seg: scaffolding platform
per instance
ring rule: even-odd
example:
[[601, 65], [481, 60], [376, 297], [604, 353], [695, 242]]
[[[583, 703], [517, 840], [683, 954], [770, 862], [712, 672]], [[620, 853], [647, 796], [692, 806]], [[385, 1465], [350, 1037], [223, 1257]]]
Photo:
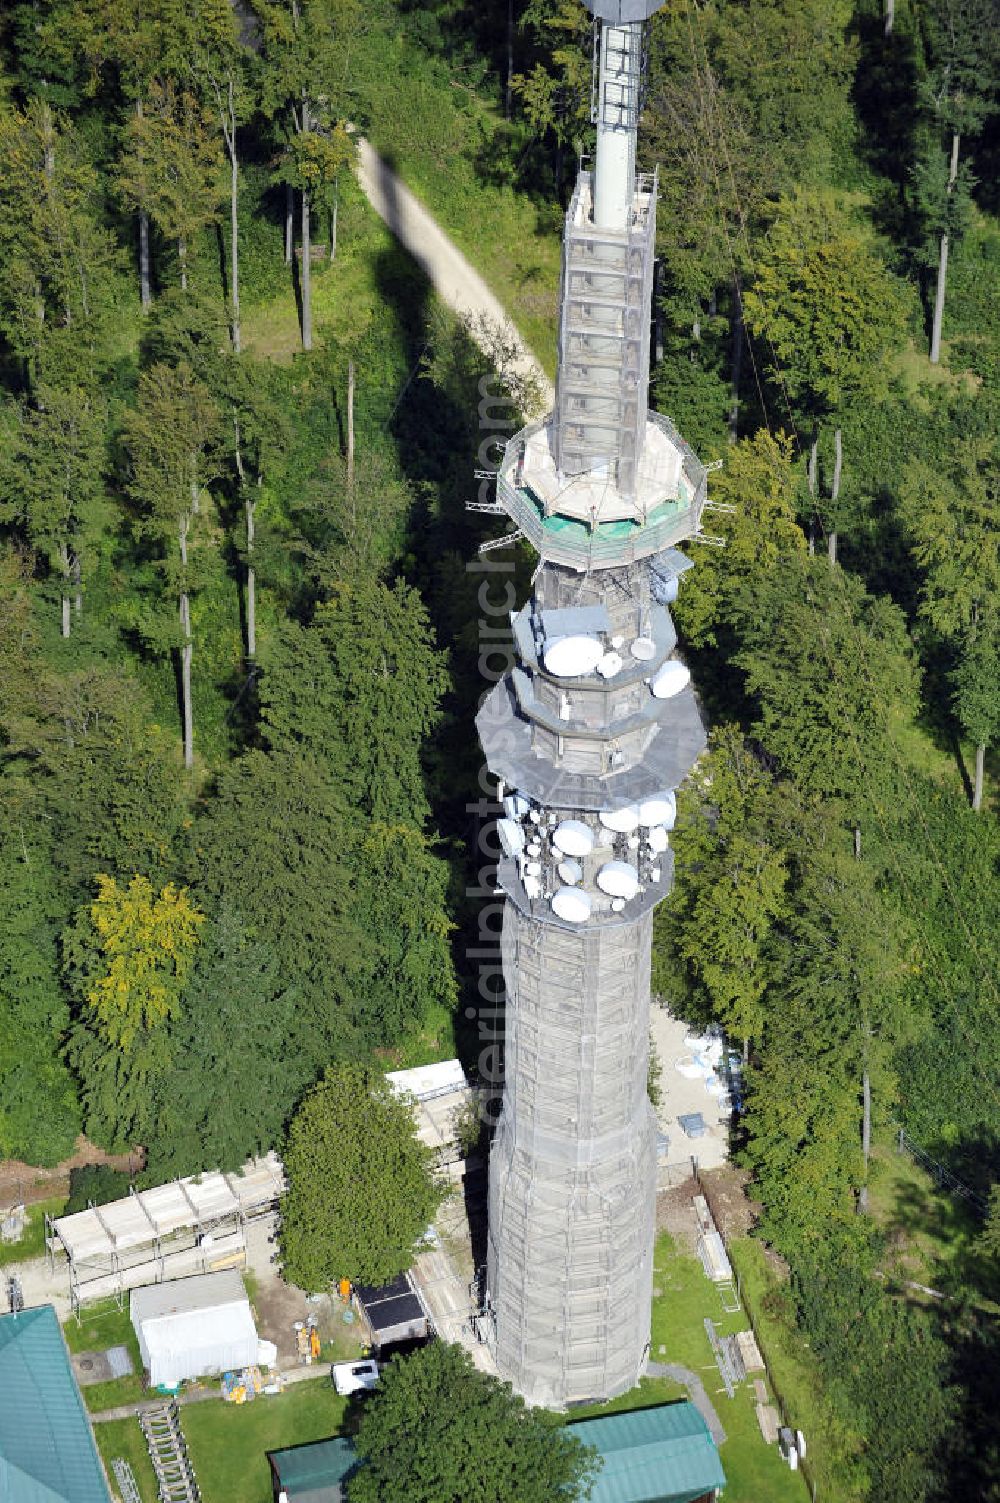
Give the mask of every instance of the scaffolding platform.
[[52, 1268], [56, 1254], [65, 1254], [68, 1264], [72, 1309], [77, 1312], [83, 1303], [109, 1297], [121, 1300], [130, 1288], [241, 1264], [245, 1258], [245, 1222], [273, 1210], [286, 1187], [282, 1161], [273, 1153], [251, 1161], [238, 1173], [208, 1172], [130, 1194], [120, 1200], [54, 1219], [46, 1217], [46, 1244]]

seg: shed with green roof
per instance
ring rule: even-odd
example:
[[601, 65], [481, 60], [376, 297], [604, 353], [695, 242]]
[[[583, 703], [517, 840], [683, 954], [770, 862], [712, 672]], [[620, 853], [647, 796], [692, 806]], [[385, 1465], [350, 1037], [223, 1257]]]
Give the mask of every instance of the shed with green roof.
[[692, 1403], [684, 1401], [636, 1411], [617, 1413], [571, 1424], [571, 1432], [583, 1443], [596, 1449], [602, 1462], [594, 1483], [590, 1503], [710, 1503], [726, 1482], [718, 1451], [705, 1422]]
[[43, 1306], [0, 1317], [0, 1503], [110, 1503], [110, 1495], [89, 1419], [71, 1365], [69, 1354], [53, 1306]]
[[338, 1437], [268, 1453], [275, 1499], [286, 1498], [288, 1503], [340, 1503], [344, 1496], [344, 1484], [358, 1464], [358, 1458], [352, 1442], [348, 1438]]

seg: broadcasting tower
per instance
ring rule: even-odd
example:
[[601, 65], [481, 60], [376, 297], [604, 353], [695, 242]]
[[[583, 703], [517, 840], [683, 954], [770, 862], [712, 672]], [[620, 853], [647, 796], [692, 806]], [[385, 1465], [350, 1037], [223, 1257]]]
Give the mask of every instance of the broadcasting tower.
[[580, 171], [565, 223], [555, 410], [510, 440], [498, 476], [498, 503], [541, 556], [531, 600], [512, 619], [517, 665], [491, 693], [476, 721], [504, 806], [498, 881], [505, 894], [502, 952], [506, 997], [505, 1088], [490, 1160], [486, 1327], [500, 1374], [531, 1402], [554, 1406], [617, 1395], [637, 1383], [648, 1355], [655, 1209], [656, 1122], [647, 1095], [652, 910], [671, 888], [675, 792], [705, 745], [704, 729], [668, 609], [689, 561], [675, 545], [700, 533], [707, 471], [667, 418], [647, 410], [657, 175], [635, 173], [646, 23], [662, 0], [585, 0], [596, 19], [595, 114], [597, 141], [594, 171]]

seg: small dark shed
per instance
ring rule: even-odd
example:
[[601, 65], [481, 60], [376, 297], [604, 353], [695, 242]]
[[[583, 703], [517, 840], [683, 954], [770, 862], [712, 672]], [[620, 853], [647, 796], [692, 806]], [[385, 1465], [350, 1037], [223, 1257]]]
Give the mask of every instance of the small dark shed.
[[424, 1309], [407, 1274], [401, 1274], [389, 1284], [379, 1287], [357, 1286], [354, 1292], [356, 1302], [368, 1327], [372, 1346], [377, 1348], [394, 1343], [421, 1339], [428, 1335], [428, 1320]]
[[358, 1458], [350, 1439], [339, 1437], [268, 1453], [275, 1503], [343, 1503], [344, 1495], [343, 1485], [358, 1465]]

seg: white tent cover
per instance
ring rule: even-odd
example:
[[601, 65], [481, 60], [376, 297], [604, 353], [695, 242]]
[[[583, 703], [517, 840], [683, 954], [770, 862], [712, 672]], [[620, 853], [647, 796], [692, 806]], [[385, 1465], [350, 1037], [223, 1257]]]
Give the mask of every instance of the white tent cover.
[[173, 1386], [183, 1380], [253, 1365], [257, 1359], [258, 1337], [246, 1292], [238, 1271], [230, 1270], [152, 1285], [132, 1291], [130, 1312], [144, 1364], [149, 1370], [151, 1385]]

